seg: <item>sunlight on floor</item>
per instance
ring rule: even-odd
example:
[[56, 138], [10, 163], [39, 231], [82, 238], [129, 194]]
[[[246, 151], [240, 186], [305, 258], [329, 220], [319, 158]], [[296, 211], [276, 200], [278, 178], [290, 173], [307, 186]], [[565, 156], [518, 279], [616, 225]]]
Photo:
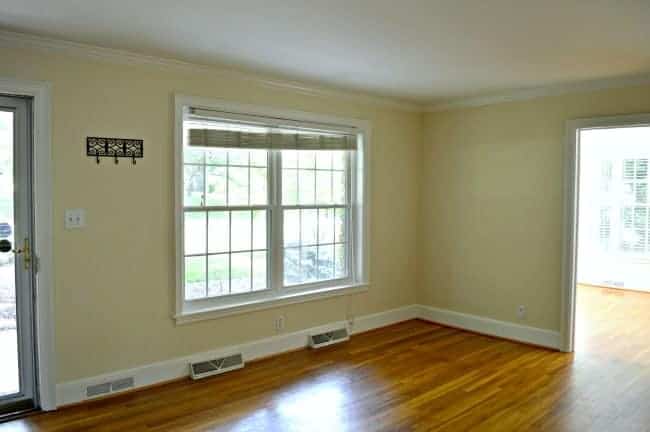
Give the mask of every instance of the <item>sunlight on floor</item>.
[[245, 417], [229, 428], [231, 432], [257, 430], [274, 430], [274, 425], [280, 424], [287, 425], [292, 425], [289, 430], [301, 431], [306, 430], [317, 432], [322, 431], [342, 431], [349, 430], [349, 420], [345, 416], [346, 391], [345, 383], [335, 380], [297, 388], [287, 392], [277, 398], [264, 409], [256, 411], [251, 415]]
[[[312, 387], [310, 387], [301, 392], [291, 395], [291, 397], [281, 400], [278, 404], [277, 409], [280, 415], [290, 418], [294, 421], [298, 421], [306, 426], [313, 424], [315, 419], [318, 419], [318, 424], [312, 426], [313, 430], [321, 430], [325, 431], [334, 430], [343, 430], [344, 423], [340, 417], [345, 396], [343, 391], [336, 382], [332, 383], [325, 383]], [[326, 415], [323, 415], [325, 410]]]
[[647, 356], [650, 338], [650, 293], [585, 285], [578, 285], [577, 289], [575, 343], [576, 355], [595, 355], [613, 360], [628, 361], [633, 359], [637, 362], [642, 362], [650, 364], [650, 356]]

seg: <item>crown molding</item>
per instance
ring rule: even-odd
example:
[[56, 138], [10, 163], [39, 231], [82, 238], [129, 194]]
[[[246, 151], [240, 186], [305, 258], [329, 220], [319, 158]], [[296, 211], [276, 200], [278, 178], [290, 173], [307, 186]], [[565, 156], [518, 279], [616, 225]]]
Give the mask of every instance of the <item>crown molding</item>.
[[621, 88], [645, 85], [650, 84], [650, 73], [639, 75], [587, 81], [565, 84], [545, 86], [516, 90], [509, 92], [484, 96], [455, 99], [442, 103], [429, 105], [425, 108], [425, 112], [441, 112], [473, 107], [479, 107], [508, 102], [528, 100], [551, 96], [556, 96], [573, 93], [585, 93], [608, 89]]
[[150, 65], [162, 68], [220, 76], [224, 78], [248, 81], [262, 87], [285, 90], [313, 97], [348, 100], [354, 102], [411, 112], [426, 112], [433, 113], [512, 102], [573, 93], [584, 93], [608, 89], [630, 87], [650, 84], [650, 73], [631, 76], [527, 88], [475, 97], [456, 98], [443, 102], [428, 104], [421, 104], [387, 96], [377, 96], [361, 92], [329, 87], [297, 81], [270, 77], [254, 73], [221, 66], [195, 63], [174, 59], [143, 54], [122, 50], [4, 30], [0, 30], [0, 47], [34, 49], [122, 64], [133, 64]]
[[266, 76], [225, 67], [195, 63], [169, 58], [147, 55], [124, 50], [110, 48], [23, 33], [4, 30], [0, 30], [0, 46], [11, 48], [22, 48], [42, 50], [122, 64], [139, 64], [192, 72], [205, 73], [231, 79], [245, 80], [264, 87], [287, 90], [297, 93], [315, 97], [343, 99], [357, 102], [411, 112], [423, 112], [424, 105], [388, 97], [377, 96], [353, 91], [333, 88], [290, 80], [270, 78]]

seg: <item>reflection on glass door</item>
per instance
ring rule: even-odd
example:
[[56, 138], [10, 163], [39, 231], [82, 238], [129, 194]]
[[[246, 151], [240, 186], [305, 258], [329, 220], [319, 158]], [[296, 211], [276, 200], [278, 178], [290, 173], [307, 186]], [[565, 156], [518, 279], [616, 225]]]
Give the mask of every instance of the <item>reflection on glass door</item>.
[[0, 415], [28, 409], [34, 407], [34, 395], [35, 381], [34, 364], [32, 260], [30, 242], [32, 229], [30, 155], [30, 100], [18, 97], [0, 96]]
[[[15, 271], [15, 261], [13, 253], [1, 253], [0, 258], [0, 349], [2, 353], [0, 357], [0, 397], [17, 393], [19, 392], [18, 347], [17, 343]], [[0, 111], [0, 239], [4, 239], [14, 243], [12, 226], [14, 218], [13, 199], [13, 162], [14, 112]]]

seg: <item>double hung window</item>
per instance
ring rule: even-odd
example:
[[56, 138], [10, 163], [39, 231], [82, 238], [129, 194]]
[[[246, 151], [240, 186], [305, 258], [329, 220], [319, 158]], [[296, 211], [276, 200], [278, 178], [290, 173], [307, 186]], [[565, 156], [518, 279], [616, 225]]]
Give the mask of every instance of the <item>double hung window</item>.
[[183, 105], [180, 111], [182, 118], [177, 166], [177, 202], [178, 248], [179, 314], [226, 308], [357, 286], [365, 281], [365, 212], [363, 196], [366, 170], [363, 162], [364, 130], [354, 126], [304, 121], [222, 111]]

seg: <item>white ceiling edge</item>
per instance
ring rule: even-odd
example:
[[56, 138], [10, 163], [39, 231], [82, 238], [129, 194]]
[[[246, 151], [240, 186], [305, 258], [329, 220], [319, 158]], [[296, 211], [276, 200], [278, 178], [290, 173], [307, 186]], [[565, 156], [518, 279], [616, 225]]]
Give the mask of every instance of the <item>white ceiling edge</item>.
[[510, 91], [484, 96], [455, 99], [444, 103], [436, 104], [432, 104], [425, 107], [425, 112], [431, 113], [448, 111], [474, 107], [479, 107], [508, 102], [528, 100], [551, 96], [556, 96], [574, 93], [587, 93], [601, 90], [639, 86], [650, 84], [650, 73], [639, 75], [577, 82], [573, 83], [552, 85]]
[[601, 90], [637, 86], [650, 84], [650, 73], [639, 75], [577, 82], [506, 91], [484, 96], [459, 98], [440, 103], [426, 104], [405, 101], [389, 97], [376, 96], [363, 93], [288, 80], [270, 78], [262, 75], [216, 66], [200, 64], [185, 61], [142, 54], [124, 50], [109, 48], [0, 29], [0, 46], [36, 49], [59, 52], [70, 55], [85, 57], [122, 64], [144, 64], [173, 69], [214, 74], [229, 78], [250, 81], [262, 86], [288, 90], [310, 96], [342, 99], [405, 111], [434, 113], [474, 107], [479, 107], [508, 102], [528, 100], [551, 96], [555, 96], [573, 93], [586, 93]]
[[23, 33], [4, 30], [0, 30], [0, 46], [26, 48], [60, 52], [65, 54], [102, 60], [115, 63], [140, 64], [154, 65], [160, 67], [215, 74], [228, 78], [247, 80], [266, 87], [285, 89], [311, 96], [343, 99], [400, 110], [415, 112], [423, 112], [424, 105], [388, 97], [376, 96], [348, 90], [337, 89], [288, 80], [269, 78], [262, 75], [216, 66], [195, 63], [174, 59], [147, 55], [124, 50], [110, 48]]

